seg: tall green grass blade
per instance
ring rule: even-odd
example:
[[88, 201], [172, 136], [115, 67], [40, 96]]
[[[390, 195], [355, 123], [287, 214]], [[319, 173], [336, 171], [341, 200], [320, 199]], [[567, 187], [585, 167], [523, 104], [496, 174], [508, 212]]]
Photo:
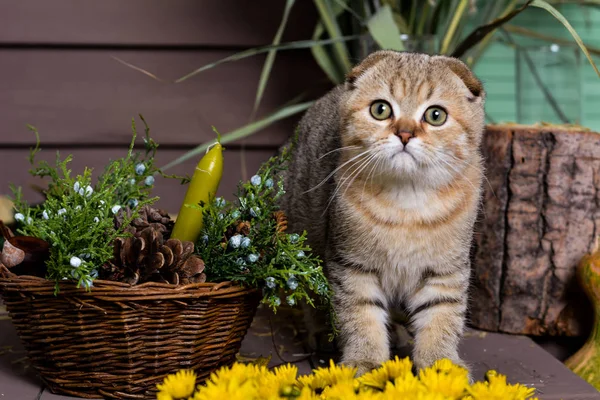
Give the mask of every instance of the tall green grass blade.
[[[326, 74], [332, 83], [337, 84], [341, 83], [344, 79], [344, 73], [339, 68], [336, 62], [323, 46], [313, 46], [311, 49], [311, 53], [319, 66]], [[316, 41], [324, 32], [323, 23], [318, 23], [313, 34], [312, 39]]]
[[538, 69], [528, 53], [527, 50], [517, 45], [517, 44], [509, 33], [502, 29], [501, 31], [504, 35], [509, 43], [520, 51], [520, 55], [522, 56], [526, 63], [534, 81], [546, 99], [548, 103], [556, 115], [561, 121], [563, 123], [571, 123], [567, 117], [547, 86], [538, 73]]
[[175, 83], [180, 83], [200, 73], [213, 68], [224, 63], [236, 61], [274, 50], [285, 50], [306, 49], [314, 46], [332, 44], [358, 39], [361, 35], [352, 35], [350, 36], [344, 36], [333, 39], [315, 40], [307, 40], [295, 41], [277, 45], [270, 45], [246, 50], [205, 65], [195, 70], [176, 80]]
[[[472, 68], [475, 66], [485, 51], [489, 46], [494, 35], [493, 36], [494, 30], [493, 32], [488, 33], [475, 48], [473, 52], [471, 57], [467, 60], [468, 65]], [[498, 1], [499, 2], [487, 4], [494, 4], [492, 8], [488, 8], [485, 18], [484, 23], [487, 23], [489, 19], [499, 11], [498, 7], [502, 5], [504, 2]], [[518, 0], [507, 0], [508, 3], [500, 15], [500, 17], [507, 15], [515, 9]]]
[[[572, 45], [573, 41], [571, 40], [553, 36], [540, 33], [520, 26], [508, 25], [502, 28], [510, 33], [533, 38], [561, 45]], [[586, 45], [587, 50], [592, 54], [600, 56], [600, 47], [593, 47]]]
[[460, 21], [462, 18], [468, 4], [469, 0], [461, 0], [455, 10], [453, 15], [449, 26], [444, 36], [440, 52], [442, 54], [446, 54], [454, 37], [456, 31]]
[[[259, 107], [266, 87], [269, 79], [273, 64], [275, 60], [277, 50], [269, 50], [262, 69], [256, 94], [252, 115], [255, 115]], [[286, 0], [285, 6], [282, 18], [279, 26], [272, 43], [274, 45], [280, 44], [281, 38], [285, 29], [292, 8], [296, 0]]]
[[[342, 37], [340, 28], [339, 27], [336, 16], [332, 8], [329, 0], [313, 0], [316, 6], [325, 28], [331, 39], [337, 39]], [[350, 61], [347, 47], [340, 40], [333, 45], [334, 53], [336, 54], [337, 60], [343, 71], [348, 71], [353, 67]]]
[[[226, 134], [222, 135], [220, 143], [225, 144], [244, 138], [269, 126], [278, 121], [302, 112], [309, 108], [314, 102], [312, 101], [291, 105], [283, 108], [273, 113], [262, 119], [255, 121]], [[167, 164], [160, 169], [164, 171], [204, 152], [215, 142], [213, 141], [200, 145]]]
[[478, 44], [489, 34], [495, 31], [499, 27], [508, 22], [527, 8], [535, 0], [528, 0], [527, 2], [517, 9], [484, 25], [478, 27], [461, 42], [451, 54], [454, 57], [458, 58], [462, 57], [465, 53]]
[[455, 10], [457, 9], [458, 5], [461, 0], [446, 0], [444, 1], [438, 1], [436, 9], [437, 14], [434, 23], [435, 31], [439, 38], [440, 46], [441, 51], [441, 47], [445, 33], [449, 30]]
[[402, 15], [398, 13], [393, 11], [392, 14], [395, 23], [400, 33], [410, 34], [411, 32], [407, 23]]
[[364, 21], [362, 17], [358, 13], [358, 12], [351, 7], [346, 4], [347, 0], [334, 0], [335, 4], [332, 8], [336, 17], [338, 16], [340, 12], [336, 10], [336, 7], [339, 7], [341, 11], [342, 10], [347, 12], [350, 14], [358, 21], [362, 24], [364, 24]]
[[[439, 18], [440, 10], [442, 7], [442, 1], [437, 1], [431, 5], [431, 10], [429, 14], [427, 19], [425, 28], [423, 32], [429, 34], [433, 34], [440, 33], [436, 29], [436, 24], [434, 24]], [[438, 25], [440, 24], [438, 20]]]
[[397, 26], [394, 21], [391, 8], [387, 5], [385, 5], [377, 10], [377, 11], [367, 22], [367, 26], [371, 35], [380, 47], [382, 49], [387, 49], [401, 51], [405, 49], [402, 41], [400, 38], [400, 33]]
[[551, 5], [547, 2], [543, 0], [533, 0], [529, 5], [536, 7], [541, 8], [547, 11], [558, 20], [558, 21], [562, 23], [572, 36], [580, 48], [583, 53], [585, 54], [591, 65], [600, 78], [600, 72], [597, 67], [585, 45], [580, 37], [575, 30], [562, 14]]
[[[341, 83], [344, 79], [346, 70], [345, 72], [342, 66], [337, 64], [335, 58], [324, 46], [315, 46], [311, 48], [312, 54], [318, 64], [332, 82], [332, 83], [337, 84]], [[344, 0], [336, 0], [336, 2], [332, 7], [335, 19], [344, 11]], [[314, 40], [319, 40], [325, 31], [325, 27], [321, 21], [316, 26], [312, 38]]]
[[416, 26], [417, 5], [417, 3], [420, 1], [416, 0], [412, 0], [410, 9], [409, 22], [409, 26], [408, 28], [410, 33], [413, 33]]
[[423, 35], [425, 26], [425, 22], [431, 11], [430, 9], [431, 7], [429, 1], [426, 1], [422, 9], [421, 10], [421, 16], [416, 30], [416, 34], [419, 35]]

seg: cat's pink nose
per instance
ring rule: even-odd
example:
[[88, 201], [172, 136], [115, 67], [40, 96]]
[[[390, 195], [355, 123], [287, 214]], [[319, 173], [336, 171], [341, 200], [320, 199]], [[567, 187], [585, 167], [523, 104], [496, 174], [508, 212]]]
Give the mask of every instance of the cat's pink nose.
[[403, 145], [407, 145], [407, 144], [412, 137], [414, 137], [414, 134], [411, 132], [403, 131], [399, 131], [401, 132], [397, 132], [396, 134], [399, 138], [403, 144]]

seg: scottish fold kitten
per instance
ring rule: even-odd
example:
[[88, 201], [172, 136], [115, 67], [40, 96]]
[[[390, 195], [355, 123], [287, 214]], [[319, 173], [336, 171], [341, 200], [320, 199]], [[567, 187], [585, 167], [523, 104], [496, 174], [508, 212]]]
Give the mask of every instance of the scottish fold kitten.
[[413, 360], [417, 368], [429, 366], [437, 359], [447, 358], [462, 365], [457, 349], [465, 323], [470, 270], [469, 253], [480, 198], [483, 174], [482, 159], [479, 148], [484, 128], [484, 91], [481, 83], [461, 61], [450, 57], [388, 51], [378, 51], [370, 55], [349, 73], [347, 80], [315, 103], [300, 122], [298, 141], [285, 177], [287, 193], [282, 202], [292, 231], [307, 231], [310, 244], [325, 262], [326, 271], [334, 291], [334, 306], [338, 319], [343, 363], [358, 367], [359, 375], [390, 359], [390, 346], [387, 326], [394, 308], [407, 310], [415, 334]]

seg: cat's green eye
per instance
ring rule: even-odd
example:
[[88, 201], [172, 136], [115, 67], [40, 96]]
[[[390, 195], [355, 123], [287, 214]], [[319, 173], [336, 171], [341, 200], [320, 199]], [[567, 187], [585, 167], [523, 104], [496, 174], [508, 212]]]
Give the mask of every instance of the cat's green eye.
[[440, 107], [436, 107], [434, 106], [427, 109], [424, 114], [423, 119], [428, 123], [433, 126], [441, 126], [446, 122], [447, 118], [447, 112]]
[[378, 120], [384, 120], [389, 118], [392, 114], [392, 108], [388, 102], [381, 100], [373, 102], [370, 108], [370, 112], [372, 117]]

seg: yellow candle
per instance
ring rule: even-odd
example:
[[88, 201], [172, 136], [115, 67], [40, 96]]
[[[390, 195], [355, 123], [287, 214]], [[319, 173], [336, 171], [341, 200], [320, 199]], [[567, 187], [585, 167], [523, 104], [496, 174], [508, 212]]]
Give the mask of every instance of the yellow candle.
[[216, 143], [199, 162], [192, 177], [182, 205], [177, 216], [176, 222], [172, 232], [171, 237], [185, 241], [191, 241], [195, 243], [201, 231], [203, 223], [203, 218], [202, 211], [198, 209], [192, 208], [186, 205], [197, 205], [201, 202], [208, 203], [210, 199], [214, 197], [218, 188], [223, 172], [223, 164], [222, 147], [220, 143]]

